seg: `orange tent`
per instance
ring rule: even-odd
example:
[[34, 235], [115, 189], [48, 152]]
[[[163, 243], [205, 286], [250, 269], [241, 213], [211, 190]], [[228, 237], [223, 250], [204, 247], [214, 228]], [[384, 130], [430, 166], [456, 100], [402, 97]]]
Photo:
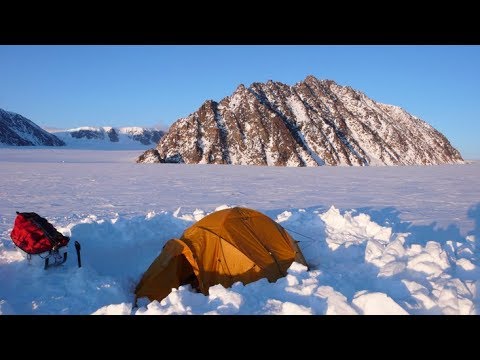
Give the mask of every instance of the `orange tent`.
[[163, 299], [170, 293], [172, 288], [177, 288], [182, 285], [190, 284], [201, 293], [208, 295], [209, 287], [218, 284], [228, 287], [238, 281], [246, 284], [266, 277], [271, 283], [286, 275], [287, 270], [294, 260], [307, 266], [305, 259], [297, 244], [283, 227], [265, 215], [252, 209], [236, 207], [212, 213], [185, 230], [180, 239], [170, 239], [165, 245], [162, 251], [143, 275], [135, 290], [136, 298], [148, 297], [150, 301]]

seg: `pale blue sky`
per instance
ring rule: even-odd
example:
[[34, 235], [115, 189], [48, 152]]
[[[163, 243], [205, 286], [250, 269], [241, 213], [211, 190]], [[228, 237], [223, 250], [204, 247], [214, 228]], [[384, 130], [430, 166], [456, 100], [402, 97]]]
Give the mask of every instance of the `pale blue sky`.
[[0, 108], [20, 113], [41, 126], [64, 128], [83, 126], [168, 126], [176, 120], [193, 112], [207, 99], [219, 100], [231, 94], [241, 82], [247, 86], [256, 81], [264, 82], [270, 79], [292, 85], [310, 74], [320, 79], [331, 79], [342, 85], [348, 85], [363, 92], [374, 100], [399, 106], [426, 121], [443, 133], [466, 159], [480, 158], [480, 46], [333, 46], [307, 45], [271, 46], [267, 45], [245, 46], [186, 46], [83, 46], [0, 46]]

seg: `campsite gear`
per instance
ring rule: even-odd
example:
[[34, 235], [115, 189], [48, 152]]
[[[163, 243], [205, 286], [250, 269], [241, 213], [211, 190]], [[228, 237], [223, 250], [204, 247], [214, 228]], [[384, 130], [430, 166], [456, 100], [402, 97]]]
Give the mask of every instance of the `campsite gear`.
[[17, 211], [17, 215], [14, 223], [14, 227], [10, 235], [12, 240], [17, 247], [25, 253], [28, 260], [32, 260], [32, 255], [37, 255], [44, 260], [44, 270], [51, 266], [57, 266], [63, 264], [67, 259], [67, 254], [66, 250], [70, 238], [63, 235], [55, 229], [56, 228], [44, 218], [33, 212], [25, 212], [21, 213]]
[[305, 259], [297, 243], [282, 226], [260, 212], [246, 208], [236, 207], [215, 212], [205, 217], [184, 231], [180, 239], [170, 239], [164, 246], [160, 254], [146, 271], [135, 289], [135, 303], [138, 298], [147, 297], [151, 301], [164, 299], [175, 288], [188, 284], [207, 296], [209, 287], [218, 284], [228, 287], [238, 281], [247, 284], [266, 277], [271, 283], [287, 275], [287, 270], [294, 261], [307, 266]]
[[79, 242], [77, 241], [74, 242], [77, 255], [77, 260], [78, 266], [80, 269], [81, 265], [81, 258], [80, 254], [81, 246]]
[[[63, 257], [62, 254], [58, 251], [60, 250], [51, 250], [46, 258], [45, 257], [44, 267], [45, 271], [48, 267], [53, 266], [57, 266], [62, 264], [66, 262], [67, 258], [67, 251], [63, 252]], [[52, 258], [54, 260], [53, 264], [49, 263]]]

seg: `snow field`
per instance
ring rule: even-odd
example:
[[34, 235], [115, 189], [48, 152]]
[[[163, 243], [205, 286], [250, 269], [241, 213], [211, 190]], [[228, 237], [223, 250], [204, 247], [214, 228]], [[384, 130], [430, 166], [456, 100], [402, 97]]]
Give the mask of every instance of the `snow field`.
[[[11, 314], [346, 314], [479, 314], [478, 240], [480, 236], [480, 164], [426, 167], [358, 168], [275, 168], [235, 166], [133, 164], [136, 152], [38, 149], [0, 149], [0, 314]], [[286, 228], [299, 243], [311, 269], [294, 262], [285, 277], [272, 284], [264, 279], [244, 286], [240, 282], [226, 290], [220, 285], [211, 287], [209, 297], [192, 292], [189, 286], [180, 287], [160, 302], [140, 299], [138, 308], [132, 308], [135, 285], [169, 238], [180, 236], [185, 229], [211, 212], [233, 206], [251, 207], [266, 214]], [[44, 271], [42, 264], [27, 260], [14, 246], [9, 237], [16, 211], [37, 211], [70, 238], [68, 261], [63, 266]], [[76, 239], [82, 246], [82, 269], [77, 267], [73, 243]]]

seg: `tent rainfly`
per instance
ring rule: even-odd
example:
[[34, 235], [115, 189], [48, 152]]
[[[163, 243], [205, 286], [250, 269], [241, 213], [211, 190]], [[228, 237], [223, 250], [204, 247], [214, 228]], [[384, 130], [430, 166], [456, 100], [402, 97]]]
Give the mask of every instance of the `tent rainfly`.
[[287, 270], [293, 261], [308, 266], [297, 243], [284, 228], [264, 214], [251, 209], [237, 207], [213, 212], [184, 231], [180, 239], [171, 239], [167, 241], [159, 255], [143, 275], [135, 290], [135, 301], [139, 298], [146, 297], [151, 301], [166, 298], [173, 288], [188, 284], [201, 293], [208, 295], [208, 288], [219, 283], [226, 288], [239, 281], [245, 284], [264, 278], [271, 282], [287, 275]]

